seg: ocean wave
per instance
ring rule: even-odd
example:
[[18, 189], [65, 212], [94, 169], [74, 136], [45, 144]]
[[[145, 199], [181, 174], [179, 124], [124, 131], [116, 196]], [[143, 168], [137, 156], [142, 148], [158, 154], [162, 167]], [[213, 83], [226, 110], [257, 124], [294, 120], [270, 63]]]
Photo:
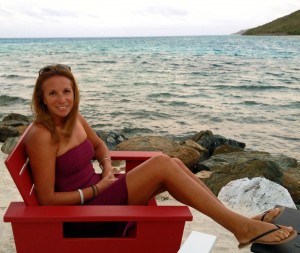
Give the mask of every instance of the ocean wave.
[[260, 105], [262, 104], [255, 101], [249, 100], [246, 101], [244, 101], [240, 104], [251, 105]]
[[168, 92], [163, 92], [161, 93], [152, 93], [147, 95], [148, 98], [154, 98], [163, 97], [167, 98], [172, 97], [175, 95]]
[[11, 74], [4, 74], [2, 75], [1, 76], [1, 77], [9, 79], [19, 79], [28, 78], [26, 77], [21, 75]]
[[207, 72], [194, 71], [190, 73], [192, 74], [190, 75], [199, 76], [211, 76], [211, 73]]
[[86, 62], [92, 63], [107, 64], [116, 64], [117, 62], [118, 61], [110, 60], [100, 60], [102, 61], [98, 60], [91, 60], [93, 61], [88, 61]]
[[136, 136], [138, 133], [138, 135], [147, 134], [152, 134], [155, 132], [149, 128], [145, 128], [139, 127], [132, 128], [124, 127], [122, 130], [123, 134], [125, 134], [129, 136], [133, 136], [132, 135]]
[[172, 101], [168, 104], [171, 106], [177, 107], [182, 106], [180, 107], [185, 107], [189, 106], [189, 103], [185, 101]]
[[278, 90], [290, 88], [286, 86], [280, 85], [254, 85], [256, 84], [250, 85], [229, 85], [223, 84], [225, 85], [214, 85], [213, 87], [218, 89], [218, 88], [222, 89], [233, 90], [239, 89], [237, 90], [251, 90], [255, 91], [264, 90]]
[[15, 103], [22, 104], [26, 103], [30, 100], [22, 99], [24, 98], [10, 96], [4, 95], [0, 95], [0, 106], [7, 106], [17, 104]]
[[281, 105], [281, 107], [286, 108], [295, 109], [299, 109], [300, 107], [300, 101], [295, 101], [291, 102], [287, 104]]

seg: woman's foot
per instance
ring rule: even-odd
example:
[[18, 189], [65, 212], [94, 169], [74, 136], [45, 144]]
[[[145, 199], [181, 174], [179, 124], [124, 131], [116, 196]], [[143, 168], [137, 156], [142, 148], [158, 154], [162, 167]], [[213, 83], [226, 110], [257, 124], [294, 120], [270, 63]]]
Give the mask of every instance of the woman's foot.
[[270, 223], [282, 212], [284, 208], [274, 208], [272, 209], [271, 209], [255, 216], [253, 217], [252, 218], [252, 219], [260, 221], [262, 221]]
[[278, 226], [274, 224], [253, 220], [251, 222], [247, 222], [247, 224], [244, 224], [241, 232], [237, 235], [235, 235], [240, 244], [239, 243], [239, 248], [245, 247], [253, 243], [272, 244], [279, 244], [284, 243], [291, 240], [297, 236], [297, 232], [291, 227], [282, 226]]

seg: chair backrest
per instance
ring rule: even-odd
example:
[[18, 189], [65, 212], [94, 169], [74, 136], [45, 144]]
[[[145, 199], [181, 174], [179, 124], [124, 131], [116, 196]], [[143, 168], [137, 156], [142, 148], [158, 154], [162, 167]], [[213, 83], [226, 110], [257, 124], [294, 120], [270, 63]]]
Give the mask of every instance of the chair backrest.
[[30, 125], [23, 134], [20, 138], [18, 142], [10, 154], [5, 161], [5, 164], [13, 179], [26, 205], [39, 205], [34, 187], [30, 166], [29, 160], [26, 154], [25, 145], [25, 137], [31, 125]]

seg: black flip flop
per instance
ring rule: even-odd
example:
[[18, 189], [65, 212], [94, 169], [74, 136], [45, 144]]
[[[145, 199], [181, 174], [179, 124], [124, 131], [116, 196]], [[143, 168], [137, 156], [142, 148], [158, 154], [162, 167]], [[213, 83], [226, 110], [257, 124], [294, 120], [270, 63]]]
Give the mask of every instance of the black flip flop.
[[270, 242], [259, 242], [259, 239], [267, 235], [276, 231], [280, 230], [281, 228], [279, 225], [273, 224], [277, 227], [274, 229], [272, 229], [250, 240], [249, 242], [245, 243], [240, 243], [238, 246], [239, 249], [244, 248], [254, 243], [266, 244], [271, 245], [279, 244], [283, 244], [293, 239], [297, 236], [297, 232], [294, 230], [292, 231], [288, 237], [280, 241]]
[[[272, 221], [276, 218], [283, 212], [284, 208], [285, 207], [280, 207], [280, 209], [279, 207], [280, 211], [278, 215], [269, 221], [268, 222], [268, 223], [272, 223]], [[265, 218], [267, 214], [271, 212], [271, 210], [268, 210], [264, 212], [263, 215], [260, 220], [264, 222], [267, 222], [263, 220], [265, 219], [263, 218]]]

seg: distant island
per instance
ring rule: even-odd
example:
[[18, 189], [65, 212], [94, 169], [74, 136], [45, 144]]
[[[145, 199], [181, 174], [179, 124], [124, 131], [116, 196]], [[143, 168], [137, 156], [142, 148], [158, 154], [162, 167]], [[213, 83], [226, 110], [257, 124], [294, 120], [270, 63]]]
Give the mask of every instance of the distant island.
[[264, 25], [254, 28], [246, 30], [243, 30], [235, 34], [248, 35], [300, 35], [300, 10], [297, 11], [292, 13], [291, 14], [277, 19]]

